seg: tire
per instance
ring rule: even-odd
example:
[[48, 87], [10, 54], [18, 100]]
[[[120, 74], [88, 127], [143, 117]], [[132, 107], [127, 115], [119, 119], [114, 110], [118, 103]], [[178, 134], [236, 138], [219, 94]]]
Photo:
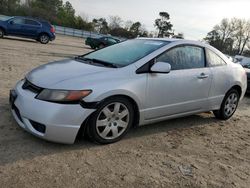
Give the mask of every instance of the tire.
[[0, 38], [3, 38], [4, 36], [4, 30], [0, 28]]
[[50, 40], [49, 36], [46, 34], [42, 34], [39, 36], [39, 40], [41, 44], [47, 44]]
[[233, 89], [231, 89], [226, 95], [223, 100], [223, 101], [219, 110], [213, 111], [214, 114], [216, 118], [223, 120], [226, 120], [232, 117], [236, 110], [238, 106], [239, 98], [240, 98], [239, 93], [237, 90]]
[[98, 48], [99, 49], [101, 49], [105, 47], [105, 45], [104, 44], [100, 44]]
[[133, 106], [129, 100], [125, 98], [119, 97], [114, 97], [106, 100], [100, 105], [96, 112], [93, 113], [90, 118], [87, 124], [87, 133], [89, 138], [93, 141], [102, 144], [108, 144], [113, 143], [118, 141], [123, 137], [124, 137], [132, 125], [134, 121], [134, 111]]

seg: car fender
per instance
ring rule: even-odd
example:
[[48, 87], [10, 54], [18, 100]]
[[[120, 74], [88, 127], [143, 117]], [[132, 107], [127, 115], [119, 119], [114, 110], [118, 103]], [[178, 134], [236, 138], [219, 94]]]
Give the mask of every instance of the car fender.
[[101, 102], [108, 98], [115, 96], [122, 96], [131, 98], [137, 105], [139, 109], [143, 108], [143, 104], [139, 97], [140, 96], [138, 96], [134, 93], [128, 90], [122, 89], [118, 89], [114, 90], [111, 90], [101, 94], [101, 95], [92, 96], [91, 99], [89, 96], [87, 100], [84, 99], [85, 102], [93, 102], [93, 100], [96, 102]]

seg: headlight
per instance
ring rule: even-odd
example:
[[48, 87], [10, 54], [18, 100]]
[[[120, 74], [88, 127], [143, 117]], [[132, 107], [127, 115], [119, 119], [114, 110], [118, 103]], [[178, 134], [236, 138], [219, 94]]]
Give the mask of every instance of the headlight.
[[89, 95], [92, 91], [93, 90], [81, 90], [77, 91], [61, 90], [57, 90], [43, 89], [40, 94], [38, 94], [36, 98], [42, 100], [51, 102], [66, 103], [76, 103], [83, 98]]

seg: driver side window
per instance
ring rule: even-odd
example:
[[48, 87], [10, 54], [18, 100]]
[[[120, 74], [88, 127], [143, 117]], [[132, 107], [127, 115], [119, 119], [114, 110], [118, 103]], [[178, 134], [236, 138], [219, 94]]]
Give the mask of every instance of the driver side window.
[[156, 57], [156, 62], [166, 62], [170, 64], [171, 66], [171, 70], [191, 69], [197, 68], [201, 68], [205, 67], [205, 62], [204, 49], [200, 47], [194, 46], [179, 46], [181, 47], [176, 47], [167, 51], [161, 55], [157, 58]]

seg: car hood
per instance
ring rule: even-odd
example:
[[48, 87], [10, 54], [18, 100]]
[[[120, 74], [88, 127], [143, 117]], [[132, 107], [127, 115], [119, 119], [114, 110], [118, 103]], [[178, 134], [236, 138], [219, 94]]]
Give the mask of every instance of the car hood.
[[37, 86], [44, 88], [51, 88], [51, 86], [55, 85], [61, 82], [62, 82], [79, 77], [88, 77], [91, 75], [97, 74], [101, 72], [106, 72], [111, 71], [114, 69], [112, 68], [108, 68], [100, 66], [96, 66], [77, 61], [72, 59], [68, 59], [68, 60], [57, 61], [40, 66], [34, 69], [26, 75], [26, 79], [27, 79], [32, 83]]

